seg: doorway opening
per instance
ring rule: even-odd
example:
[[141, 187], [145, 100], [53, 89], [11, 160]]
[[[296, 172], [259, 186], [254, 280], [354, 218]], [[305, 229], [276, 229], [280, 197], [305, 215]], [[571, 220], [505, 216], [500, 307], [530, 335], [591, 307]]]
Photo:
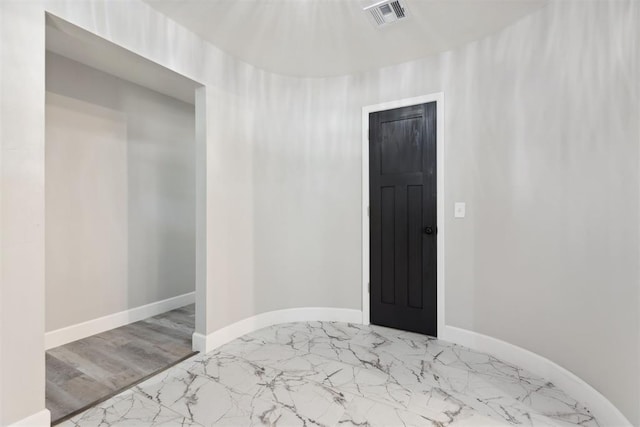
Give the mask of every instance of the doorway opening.
[[[430, 95], [363, 107], [362, 118], [363, 131], [362, 152], [362, 254], [362, 307], [364, 324], [373, 323], [438, 336], [442, 335], [445, 317], [444, 236], [444, 94], [439, 93]], [[387, 160], [382, 163], [382, 154]]]
[[203, 302], [197, 303], [195, 294], [204, 294], [202, 228], [204, 202], [204, 132], [197, 127], [203, 126], [204, 106], [203, 85], [47, 13], [46, 24], [45, 181], [45, 319], [46, 403], [55, 425], [193, 355], [192, 337], [198, 324], [205, 324]]

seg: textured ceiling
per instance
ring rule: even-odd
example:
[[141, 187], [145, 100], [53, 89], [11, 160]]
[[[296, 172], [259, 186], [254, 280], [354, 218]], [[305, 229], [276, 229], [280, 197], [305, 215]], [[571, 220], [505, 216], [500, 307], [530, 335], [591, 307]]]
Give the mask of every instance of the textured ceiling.
[[383, 28], [374, 28], [362, 9], [374, 1], [356, 0], [144, 0], [153, 7], [201, 36], [231, 55], [260, 68], [287, 75], [318, 77], [349, 74], [398, 63], [445, 51], [495, 32], [545, 5], [548, 0], [405, 0], [410, 18]]

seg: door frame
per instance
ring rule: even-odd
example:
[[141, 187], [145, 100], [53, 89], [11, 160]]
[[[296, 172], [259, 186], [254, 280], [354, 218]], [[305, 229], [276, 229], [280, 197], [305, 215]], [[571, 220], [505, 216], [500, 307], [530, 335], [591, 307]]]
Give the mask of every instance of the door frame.
[[428, 103], [436, 102], [436, 130], [437, 206], [437, 332], [439, 338], [444, 335], [445, 318], [445, 212], [444, 203], [445, 199], [444, 172], [445, 149], [444, 138], [444, 91], [431, 94], [366, 106], [362, 108], [362, 221], [362, 323], [366, 325], [370, 324], [370, 295], [369, 291], [370, 275], [370, 235], [369, 198], [369, 114], [376, 112]]

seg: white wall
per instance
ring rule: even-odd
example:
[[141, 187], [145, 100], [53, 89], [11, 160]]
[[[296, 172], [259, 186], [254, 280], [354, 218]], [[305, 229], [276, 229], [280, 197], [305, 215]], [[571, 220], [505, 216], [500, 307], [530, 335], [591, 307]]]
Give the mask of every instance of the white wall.
[[[301, 80], [272, 76], [264, 83], [263, 108], [254, 156], [256, 289], [260, 294], [260, 310], [314, 304], [353, 308], [359, 306], [360, 231], [360, 106], [445, 91], [446, 195], [446, 323], [507, 341], [542, 355], [577, 374], [610, 399], [635, 424], [640, 424], [640, 361], [639, 187], [640, 119], [639, 73], [640, 3], [632, 1], [556, 2], [491, 37], [444, 54], [351, 77]], [[453, 220], [453, 202], [467, 201], [467, 218]]]
[[[138, 1], [118, 2], [59, 1], [0, 2], [2, 19], [0, 61], [1, 102], [2, 242], [1, 424], [7, 424], [44, 408], [43, 356], [44, 308], [44, 11], [48, 11], [205, 85], [206, 135], [206, 317], [198, 322], [198, 333], [207, 334], [247, 317], [273, 309], [301, 306], [360, 307], [360, 109], [364, 105], [440, 91], [445, 91], [447, 158], [447, 323], [495, 336], [537, 352], [575, 372], [605, 394], [636, 424], [640, 423], [638, 411], [639, 348], [638, 233], [638, 131], [638, 2], [558, 2], [496, 35], [450, 53], [362, 75], [330, 79], [298, 79], [275, 76], [238, 62]], [[454, 200], [468, 201], [468, 218], [454, 223], [451, 208]]]
[[[0, 208], [1, 225], [0, 236], [2, 246], [0, 252], [2, 297], [0, 310], [1, 336], [0, 397], [4, 400], [1, 404], [0, 424], [5, 425], [44, 409], [44, 168], [44, 28], [41, 6], [36, 3], [1, 2], [0, 29], [0, 158], [1, 164], [0, 191], [2, 204]], [[22, 50], [14, 49], [17, 42]]]
[[[635, 425], [640, 424], [640, 344], [639, 203], [640, 98], [639, 94], [640, 6], [639, 2], [556, 2], [497, 35], [442, 56], [365, 75], [365, 103], [432, 92], [436, 85], [445, 91], [447, 216], [446, 267], [446, 323], [505, 340], [544, 356], [577, 374], [611, 400]], [[452, 220], [453, 201], [468, 202], [466, 220]]]
[[205, 181], [196, 184], [206, 192], [204, 203], [204, 220], [198, 226], [207, 240], [205, 289], [201, 292], [207, 305], [197, 314], [196, 331], [205, 335], [257, 312], [253, 298], [252, 192], [252, 157], [251, 142], [256, 82], [263, 73], [233, 59], [139, 1], [115, 2], [111, 1], [79, 2], [73, 0], [7, 1], [0, 2], [0, 93], [1, 171], [0, 186], [2, 197], [0, 234], [2, 247], [0, 262], [2, 281], [0, 356], [0, 399], [0, 425], [7, 425], [44, 409], [44, 266], [44, 229], [45, 43], [45, 12], [51, 13], [204, 85], [198, 99], [206, 116], [196, 115], [204, 146], [198, 149], [206, 158]]
[[321, 79], [302, 79], [270, 76], [264, 82], [259, 99], [260, 104], [254, 150], [254, 200], [253, 221], [254, 227], [255, 287], [257, 294], [257, 311], [262, 312], [284, 308], [317, 306], [361, 309], [361, 215], [360, 210], [361, 142], [360, 135], [361, 123], [356, 118], [362, 107], [358, 84], [353, 78]]
[[195, 287], [195, 131], [194, 106], [117, 78], [55, 54], [47, 53], [45, 173], [46, 225], [45, 229], [46, 331], [54, 330], [194, 291]]

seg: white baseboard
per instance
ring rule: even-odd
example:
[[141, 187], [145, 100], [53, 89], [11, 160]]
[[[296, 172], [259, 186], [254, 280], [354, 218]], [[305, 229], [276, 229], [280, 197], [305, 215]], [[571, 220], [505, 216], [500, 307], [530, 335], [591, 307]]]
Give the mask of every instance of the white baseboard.
[[523, 368], [539, 376], [549, 380], [555, 385], [566, 392], [572, 397], [586, 405], [596, 418], [600, 425], [610, 427], [631, 427], [631, 423], [626, 418], [611, 402], [590, 385], [571, 372], [546, 358], [517, 346], [495, 338], [471, 331], [451, 326], [444, 326], [444, 335], [438, 338], [465, 346], [478, 351], [494, 355], [498, 358]]
[[32, 415], [14, 423], [9, 426], [11, 427], [50, 427], [51, 421], [50, 410], [44, 409]]
[[349, 323], [362, 323], [362, 311], [353, 309], [348, 309], [313, 307], [307, 308], [299, 308], [278, 310], [260, 314], [242, 320], [220, 329], [206, 336], [198, 333], [193, 333], [193, 349], [202, 353], [208, 353], [216, 348], [248, 333], [255, 331], [259, 329], [281, 323], [311, 321], [333, 321]]
[[67, 327], [45, 333], [45, 349], [49, 349], [93, 335], [151, 317], [195, 302], [195, 292], [192, 292], [171, 298], [102, 317]]

